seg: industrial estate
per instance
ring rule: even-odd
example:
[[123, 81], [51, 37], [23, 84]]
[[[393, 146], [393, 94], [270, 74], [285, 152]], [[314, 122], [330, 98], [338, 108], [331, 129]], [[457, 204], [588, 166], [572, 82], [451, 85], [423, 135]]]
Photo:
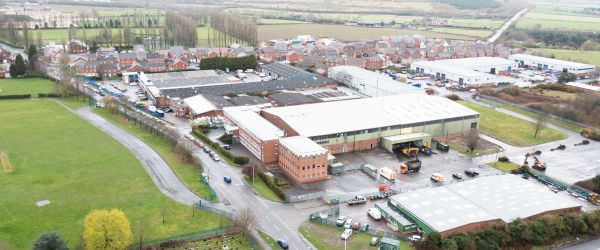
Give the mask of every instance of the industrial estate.
[[[600, 76], [597, 62], [538, 52], [546, 46], [555, 51], [572, 46], [575, 39], [541, 38], [545, 28], [531, 28], [522, 23], [544, 14], [557, 19], [562, 5], [578, 15], [564, 21], [580, 18], [596, 23], [599, 3], [499, 3], [482, 6], [463, 1], [422, 1], [414, 12], [424, 15], [406, 22], [412, 15], [394, 7], [417, 2], [382, 1], [378, 7], [367, 1], [331, 1], [330, 5], [308, 1], [278, 3], [224, 0], [211, 3], [188, 1], [158, 5], [153, 2], [106, 1], [12, 2], [0, 3], [0, 166], [0, 249], [491, 249], [586, 249], [600, 245]], [[563, 36], [588, 38], [578, 52], [592, 53], [600, 41], [586, 29], [566, 32]], [[383, 32], [368, 38], [349, 38], [334, 31], [343, 28]], [[259, 34], [278, 25], [303, 25], [299, 34]], [[68, 29], [68, 39], [49, 39], [47, 32]], [[322, 6], [324, 12], [306, 12], [304, 5]], [[85, 33], [98, 29], [99, 34], [89, 39]], [[329, 7], [348, 8], [348, 12], [337, 12]], [[441, 14], [434, 9], [447, 8], [451, 13]], [[474, 8], [482, 11], [481, 16], [471, 16]], [[460, 30], [483, 35], [456, 34]], [[327, 27], [325, 35], [317, 27]]]

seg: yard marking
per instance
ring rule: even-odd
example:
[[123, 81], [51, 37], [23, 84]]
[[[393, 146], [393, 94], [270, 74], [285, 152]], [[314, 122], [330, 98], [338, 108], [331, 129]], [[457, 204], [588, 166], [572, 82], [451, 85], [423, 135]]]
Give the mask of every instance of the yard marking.
[[13, 170], [8, 158], [8, 156], [5, 151], [2, 151], [0, 154], [0, 163], [2, 164], [4, 173], [8, 173], [13, 171], [11, 170]]

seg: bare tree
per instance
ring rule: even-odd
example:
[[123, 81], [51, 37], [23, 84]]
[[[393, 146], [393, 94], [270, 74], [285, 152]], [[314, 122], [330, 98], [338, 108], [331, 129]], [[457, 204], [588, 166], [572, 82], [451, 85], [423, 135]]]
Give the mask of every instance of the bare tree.
[[470, 129], [472, 130], [468, 131], [464, 138], [467, 148], [472, 152], [477, 148], [479, 141], [479, 133], [477, 129]]
[[533, 128], [534, 128], [534, 138], [538, 138], [537, 137], [541, 132], [544, 128], [545, 124], [545, 116], [541, 114], [539, 114], [536, 119], [536, 123], [535, 121]]
[[255, 215], [251, 208], [247, 207], [243, 209], [242, 209], [239, 214], [234, 221], [234, 225], [242, 230], [243, 235], [248, 235], [252, 230], [257, 220]]

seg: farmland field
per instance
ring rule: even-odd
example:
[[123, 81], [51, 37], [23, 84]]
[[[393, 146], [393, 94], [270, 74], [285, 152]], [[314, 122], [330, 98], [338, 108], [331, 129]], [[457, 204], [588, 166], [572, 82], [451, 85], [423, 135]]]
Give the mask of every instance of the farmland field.
[[583, 6], [575, 5], [540, 5], [520, 19], [517, 23], [516, 28], [531, 28], [539, 24], [542, 29], [551, 29], [585, 31], [591, 31], [596, 32], [600, 31], [600, 17], [582, 14], [575, 11], [582, 11]]
[[289, 25], [260, 25], [258, 31], [258, 39], [262, 41], [267, 40], [281, 38], [289, 38], [304, 34], [309, 34], [315, 37], [334, 37], [341, 40], [348, 41], [352, 41], [366, 39], [371, 39], [379, 36], [390, 35], [410, 35], [419, 34], [431, 38], [463, 39], [464, 40], [475, 40], [475, 37], [462, 35], [437, 33], [437, 32], [402, 29], [388, 28], [371, 28], [351, 26], [341, 25], [302, 24], [291, 24]]
[[36, 78], [25, 78], [21, 79], [0, 79], [0, 95], [30, 94], [45, 93], [52, 93], [56, 92], [56, 87], [55, 83], [51, 81], [46, 79]]
[[566, 134], [560, 131], [544, 126], [537, 138], [534, 138], [534, 123], [514, 117], [489, 108], [484, 107], [476, 104], [460, 101], [460, 103], [480, 113], [480, 129], [482, 133], [508, 144], [516, 146], [530, 146], [563, 139], [567, 138]]
[[397, 23], [408, 23], [416, 20], [420, 20], [424, 17], [418, 16], [405, 16], [380, 14], [359, 14], [337, 13], [322, 13], [300, 12], [280, 10], [275, 10], [251, 8], [231, 8], [226, 11], [248, 16], [254, 16], [267, 18], [294, 19], [301, 17], [305, 18], [307, 21], [321, 19], [333, 20], [342, 22], [355, 21], [371, 21], [378, 22], [380, 21], [389, 22], [393, 21]]
[[[131, 223], [134, 236], [143, 228], [144, 238], [148, 241], [176, 235], [220, 227], [221, 218], [213, 214], [199, 211], [195, 212], [196, 216], [192, 219], [190, 207], [173, 202], [161, 193], [155, 186], [136, 158], [118, 142], [51, 100], [33, 99], [35, 100], [0, 101], [3, 121], [10, 122], [0, 122], [0, 144], [9, 157], [13, 171], [9, 173], [0, 172], [0, 208], [0, 241], [4, 241], [16, 249], [28, 249], [36, 238], [42, 233], [49, 230], [57, 231], [65, 236], [71, 249], [75, 249], [83, 232], [83, 219], [92, 209], [105, 209], [118, 208], [124, 211]], [[35, 206], [37, 201], [49, 200], [50, 204], [40, 207]], [[166, 219], [163, 224], [160, 212], [166, 210]]]
[[59, 11], [66, 12], [72, 12], [89, 11], [93, 10], [97, 11], [100, 16], [113, 16], [117, 15], [118, 16], [126, 14], [132, 14], [137, 12], [148, 13], [154, 13], [161, 10], [156, 9], [140, 8], [128, 8], [106, 7], [95, 6], [75, 5], [69, 5], [51, 4], [47, 6]]
[[475, 29], [454, 28], [438, 27], [432, 29], [432, 31], [440, 33], [446, 33], [451, 34], [464, 35], [478, 37], [487, 37], [491, 36], [493, 32], [489, 30]]
[[452, 26], [468, 27], [477, 28], [497, 28], [501, 26], [505, 21], [505, 20], [483, 19], [479, 19], [457, 18], [453, 18], [448, 24]]
[[292, 20], [276, 19], [262, 18], [257, 21], [257, 24], [261, 25], [280, 24], [300, 24], [307, 23], [307, 22]]
[[587, 63], [597, 65], [595, 66], [600, 67], [600, 51], [585, 51], [577, 50], [555, 49], [530, 49], [539, 52], [543, 52], [545, 56], [549, 56], [554, 55], [558, 59], [569, 60]]

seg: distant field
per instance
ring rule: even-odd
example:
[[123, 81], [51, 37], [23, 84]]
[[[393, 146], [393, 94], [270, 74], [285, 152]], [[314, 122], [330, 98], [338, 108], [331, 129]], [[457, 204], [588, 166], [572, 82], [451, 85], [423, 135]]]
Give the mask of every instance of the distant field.
[[[146, 241], [203, 230], [214, 229], [220, 226], [221, 218], [214, 214], [196, 210], [194, 219], [190, 207], [172, 201], [159, 191], [137, 159], [117, 141], [52, 101], [41, 99], [33, 100], [10, 100], [0, 101], [2, 120], [11, 122], [0, 122], [0, 146], [8, 155], [13, 171], [9, 173], [0, 172], [0, 241], [6, 241], [15, 249], [31, 249], [32, 243], [41, 233], [48, 231], [58, 231], [67, 239], [70, 249], [75, 249], [83, 232], [83, 219], [92, 209], [106, 209], [119, 208], [125, 213], [131, 224], [134, 235], [139, 237], [139, 232], [142, 228]], [[51, 203], [42, 207], [37, 207], [35, 202], [47, 200]], [[167, 218], [163, 224], [161, 212], [164, 208]]]
[[478, 37], [482, 37], [482, 38], [491, 36], [493, 32], [493, 31], [488, 30], [474, 29], [452, 28], [440, 27], [436, 28], [432, 28], [434, 29], [432, 31], [440, 33], [444, 33], [462, 35]]
[[600, 17], [596, 16], [588, 15], [578, 12], [583, 10], [584, 5], [572, 5], [567, 4], [563, 5], [539, 5], [518, 21], [516, 27], [519, 28], [531, 28], [539, 24], [542, 29], [557, 29], [568, 30], [591, 31], [597, 32], [600, 31]]
[[257, 24], [261, 25], [262, 24], [266, 25], [273, 24], [302, 24], [307, 23], [307, 22], [292, 20], [276, 19], [262, 18], [257, 21]]
[[424, 17], [418, 16], [408, 16], [368, 14], [359, 14], [337, 13], [322, 13], [300, 12], [279, 10], [275, 10], [252, 8], [231, 8], [226, 10], [229, 12], [236, 13], [243, 15], [262, 17], [267, 17], [277, 19], [291, 19], [294, 17], [303, 17], [308, 21], [322, 19], [334, 20], [343, 22], [356, 21], [380, 21], [389, 22], [393, 21], [397, 23], [409, 23], [416, 20], [420, 20]]
[[475, 37], [462, 35], [438, 33], [437, 32], [388, 28], [370, 28], [340, 25], [303, 24], [291, 24], [289, 25], [260, 25], [258, 31], [258, 37], [261, 41], [280, 38], [289, 38], [304, 34], [309, 34], [316, 37], [334, 37], [341, 40], [348, 41], [353, 41], [367, 39], [371, 39], [379, 36], [390, 35], [409, 35], [420, 34], [429, 38], [443, 38], [452, 39], [473, 40], [477, 39]]
[[532, 28], [538, 24], [540, 25], [542, 29], [546, 29], [553, 30], [551, 29], [566, 30], [591, 31], [596, 32], [600, 32], [600, 23], [577, 22], [573, 21], [565, 21], [549, 20], [533, 19], [525, 18], [518, 21], [516, 25], [517, 28]]
[[30, 94], [45, 93], [52, 93], [56, 92], [56, 84], [50, 80], [37, 78], [26, 78], [22, 79], [0, 79], [0, 95]]
[[467, 19], [455, 18], [448, 22], [450, 23], [447, 24], [454, 26], [466, 27], [481, 28], [499, 28], [505, 21], [505, 20], [483, 19]]
[[132, 13], [137, 12], [151, 12], [155, 13], [157, 11], [163, 11], [163, 10], [143, 8], [128, 8], [106, 7], [93, 6], [75, 5], [67, 5], [52, 4], [48, 5], [45, 5], [57, 10], [64, 12], [72, 12], [89, 11], [94, 10], [98, 12], [102, 16], [116, 15], [120, 15]]
[[575, 51], [574, 50], [556, 49], [529, 49], [539, 52], [543, 52], [545, 56], [549, 56], [554, 55], [558, 59], [569, 60], [587, 63], [597, 65], [595, 66], [600, 67], [600, 51], [583, 51], [579, 50]]

